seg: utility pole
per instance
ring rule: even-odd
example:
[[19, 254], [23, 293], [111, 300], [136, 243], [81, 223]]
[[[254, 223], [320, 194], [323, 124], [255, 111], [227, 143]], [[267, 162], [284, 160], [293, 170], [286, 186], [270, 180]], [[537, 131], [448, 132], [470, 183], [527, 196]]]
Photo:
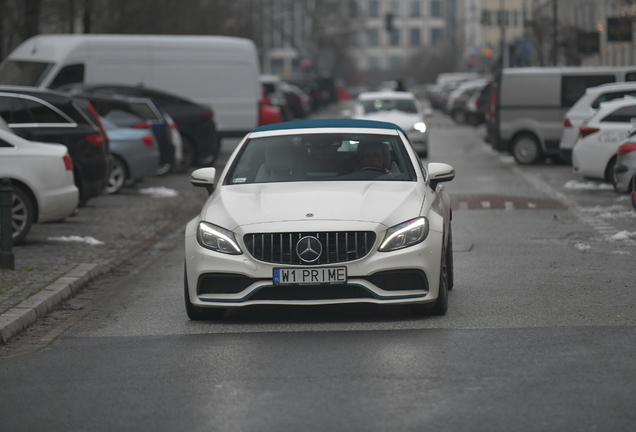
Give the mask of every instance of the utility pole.
[[557, 13], [558, 11], [557, 0], [553, 0], [553, 65], [557, 67], [558, 57], [558, 18]]
[[500, 19], [500, 47], [501, 65], [502, 69], [506, 67], [506, 48], [505, 35], [506, 17], [505, 4], [505, 0], [500, 0], [499, 21]]

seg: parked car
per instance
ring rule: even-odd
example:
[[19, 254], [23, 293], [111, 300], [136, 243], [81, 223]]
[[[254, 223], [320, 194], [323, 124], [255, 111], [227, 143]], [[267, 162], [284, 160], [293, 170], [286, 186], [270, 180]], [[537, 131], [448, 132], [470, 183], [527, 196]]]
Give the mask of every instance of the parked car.
[[490, 114], [488, 109], [491, 95], [492, 81], [489, 81], [483, 88], [475, 92], [466, 103], [466, 123], [473, 126], [478, 126], [485, 123], [488, 115]]
[[466, 123], [467, 111], [467, 104], [470, 98], [475, 94], [479, 92], [488, 84], [489, 80], [485, 79], [480, 79], [478, 80], [472, 80], [464, 82], [449, 94], [445, 111], [452, 117], [454, 121], [460, 124]]
[[181, 170], [197, 165], [210, 165], [217, 156], [221, 146], [220, 137], [217, 131], [212, 108], [195, 102], [189, 99], [151, 88], [140, 86], [128, 86], [120, 84], [96, 84], [90, 85], [75, 84], [62, 88], [73, 93], [80, 93], [133, 96], [152, 99], [161, 109], [173, 119], [178, 128], [182, 142], [182, 159]]
[[389, 91], [385, 92], [369, 92], [360, 94], [357, 98], [350, 117], [354, 119], [376, 120], [396, 123], [405, 133], [416, 152], [422, 157], [428, 157], [428, 136], [426, 122], [428, 114], [423, 110], [414, 95], [409, 92], [398, 92]]
[[126, 183], [131, 184], [155, 174], [159, 161], [159, 152], [157, 144], [151, 129], [129, 128], [120, 127], [105, 118], [100, 119], [108, 134], [110, 143], [110, 175], [107, 189], [107, 193], [117, 193]]
[[533, 164], [541, 161], [546, 157], [560, 157], [559, 145], [563, 130], [563, 116], [584, 94], [587, 88], [613, 82], [636, 80], [636, 66], [629, 67], [543, 67], [505, 68], [495, 79], [491, 108], [492, 114], [487, 125], [488, 141], [496, 150], [511, 152], [518, 164]]
[[268, 74], [263, 74], [259, 76], [259, 80], [262, 86], [264, 94], [265, 102], [268, 105], [274, 106], [278, 108], [284, 121], [288, 121], [293, 118], [292, 113], [281, 84], [282, 82], [280, 75]]
[[614, 170], [617, 158], [617, 151], [621, 143], [630, 133], [636, 124], [636, 99], [629, 97], [602, 103], [596, 113], [585, 123], [579, 127], [580, 133], [579, 138], [575, 144], [572, 155], [572, 163], [573, 171], [586, 177], [603, 180], [616, 185]]
[[633, 188], [636, 181], [636, 128], [633, 128], [629, 133], [628, 137], [620, 143], [616, 155], [616, 162], [614, 168], [615, 190], [620, 193], [633, 193], [635, 192]]
[[579, 136], [579, 127], [595, 113], [601, 103], [627, 96], [636, 97], [636, 82], [620, 82], [616, 83], [604, 84], [599, 86], [586, 88], [584, 95], [568, 110], [563, 118], [563, 131], [559, 145], [560, 156], [566, 163], [571, 164], [572, 156], [572, 150]]
[[23, 243], [33, 223], [63, 220], [75, 212], [79, 201], [79, 191], [75, 184], [73, 172], [73, 164], [67, 148], [63, 145], [50, 143], [40, 143], [26, 140], [0, 126], [0, 178], [10, 178], [13, 191], [12, 210], [13, 244]]
[[0, 86], [0, 114], [14, 133], [30, 141], [59, 143], [66, 146], [73, 163], [73, 171], [75, 182], [80, 194], [80, 205], [84, 204], [90, 199], [103, 193], [106, 187], [109, 175], [108, 166], [109, 149], [107, 136], [92, 105], [86, 101], [64, 93], [27, 87]]
[[283, 81], [281, 83], [281, 88], [285, 96], [292, 118], [297, 119], [305, 119], [311, 112], [311, 97], [297, 86]]
[[175, 162], [175, 146], [172, 140], [172, 133], [168, 119], [162, 109], [152, 99], [114, 95], [110, 96], [94, 94], [80, 93], [78, 95], [90, 101], [99, 115], [109, 120], [120, 127], [145, 129], [151, 128], [158, 144], [160, 155], [159, 165], [155, 173], [162, 175], [167, 173]]
[[217, 184], [215, 168], [201, 168], [191, 174], [192, 185], [205, 187], [211, 194], [200, 213], [187, 224], [185, 235], [185, 268], [184, 295], [187, 314], [191, 320], [220, 319], [227, 308], [258, 304], [311, 305], [365, 303], [410, 305], [415, 311], [443, 315], [448, 309], [448, 291], [453, 285], [453, 267], [450, 199], [439, 183], [453, 180], [455, 174], [451, 165], [432, 163], [425, 169], [400, 128], [392, 123], [344, 119], [331, 120], [307, 120], [260, 127], [248, 134], [231, 155], [227, 168]]

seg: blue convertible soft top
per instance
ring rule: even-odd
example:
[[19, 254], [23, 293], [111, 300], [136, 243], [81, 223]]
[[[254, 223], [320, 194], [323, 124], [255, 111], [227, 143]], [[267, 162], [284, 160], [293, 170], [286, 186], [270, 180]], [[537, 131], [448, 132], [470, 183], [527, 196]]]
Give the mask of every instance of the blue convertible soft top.
[[272, 124], [261, 126], [251, 131], [254, 132], [258, 132], [282, 130], [299, 129], [328, 128], [361, 128], [384, 129], [394, 129], [404, 132], [399, 126], [393, 123], [376, 121], [352, 119], [319, 119], [317, 120], [305, 120], [285, 122]]

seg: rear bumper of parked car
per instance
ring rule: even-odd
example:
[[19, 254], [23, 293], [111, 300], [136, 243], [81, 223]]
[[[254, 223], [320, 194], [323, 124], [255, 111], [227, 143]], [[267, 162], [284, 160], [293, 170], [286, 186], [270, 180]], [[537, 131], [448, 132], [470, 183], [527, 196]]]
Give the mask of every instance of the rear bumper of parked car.
[[[260, 304], [301, 305], [341, 304], [350, 303], [401, 304], [426, 303], [435, 301], [438, 296], [438, 284], [440, 272], [442, 234], [431, 230], [426, 240], [414, 246], [391, 252], [377, 252], [378, 245], [382, 239], [380, 231], [372, 252], [360, 259], [341, 263], [311, 266], [276, 264], [264, 262], [255, 259], [245, 252], [241, 255], [228, 255], [208, 250], [198, 244], [195, 234], [198, 218], [188, 224], [186, 239], [186, 274], [191, 304], [200, 307], [237, 307]], [[322, 285], [318, 286], [296, 285], [274, 286], [273, 281], [274, 268], [306, 268], [317, 269], [332, 267], [347, 267], [347, 283], [342, 285]], [[242, 249], [246, 246], [239, 241]]]
[[61, 220], [71, 215], [75, 210], [77, 206], [79, 198], [79, 192], [77, 188], [73, 183], [69, 185], [43, 191], [38, 195], [38, 222], [47, 222]]

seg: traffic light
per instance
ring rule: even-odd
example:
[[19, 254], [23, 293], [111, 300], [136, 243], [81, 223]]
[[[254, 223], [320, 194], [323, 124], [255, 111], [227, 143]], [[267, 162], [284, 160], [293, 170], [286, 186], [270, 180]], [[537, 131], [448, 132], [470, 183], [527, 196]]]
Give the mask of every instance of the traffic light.
[[385, 27], [386, 31], [391, 32], [393, 29], [393, 20], [394, 16], [393, 13], [386, 13], [385, 18]]

